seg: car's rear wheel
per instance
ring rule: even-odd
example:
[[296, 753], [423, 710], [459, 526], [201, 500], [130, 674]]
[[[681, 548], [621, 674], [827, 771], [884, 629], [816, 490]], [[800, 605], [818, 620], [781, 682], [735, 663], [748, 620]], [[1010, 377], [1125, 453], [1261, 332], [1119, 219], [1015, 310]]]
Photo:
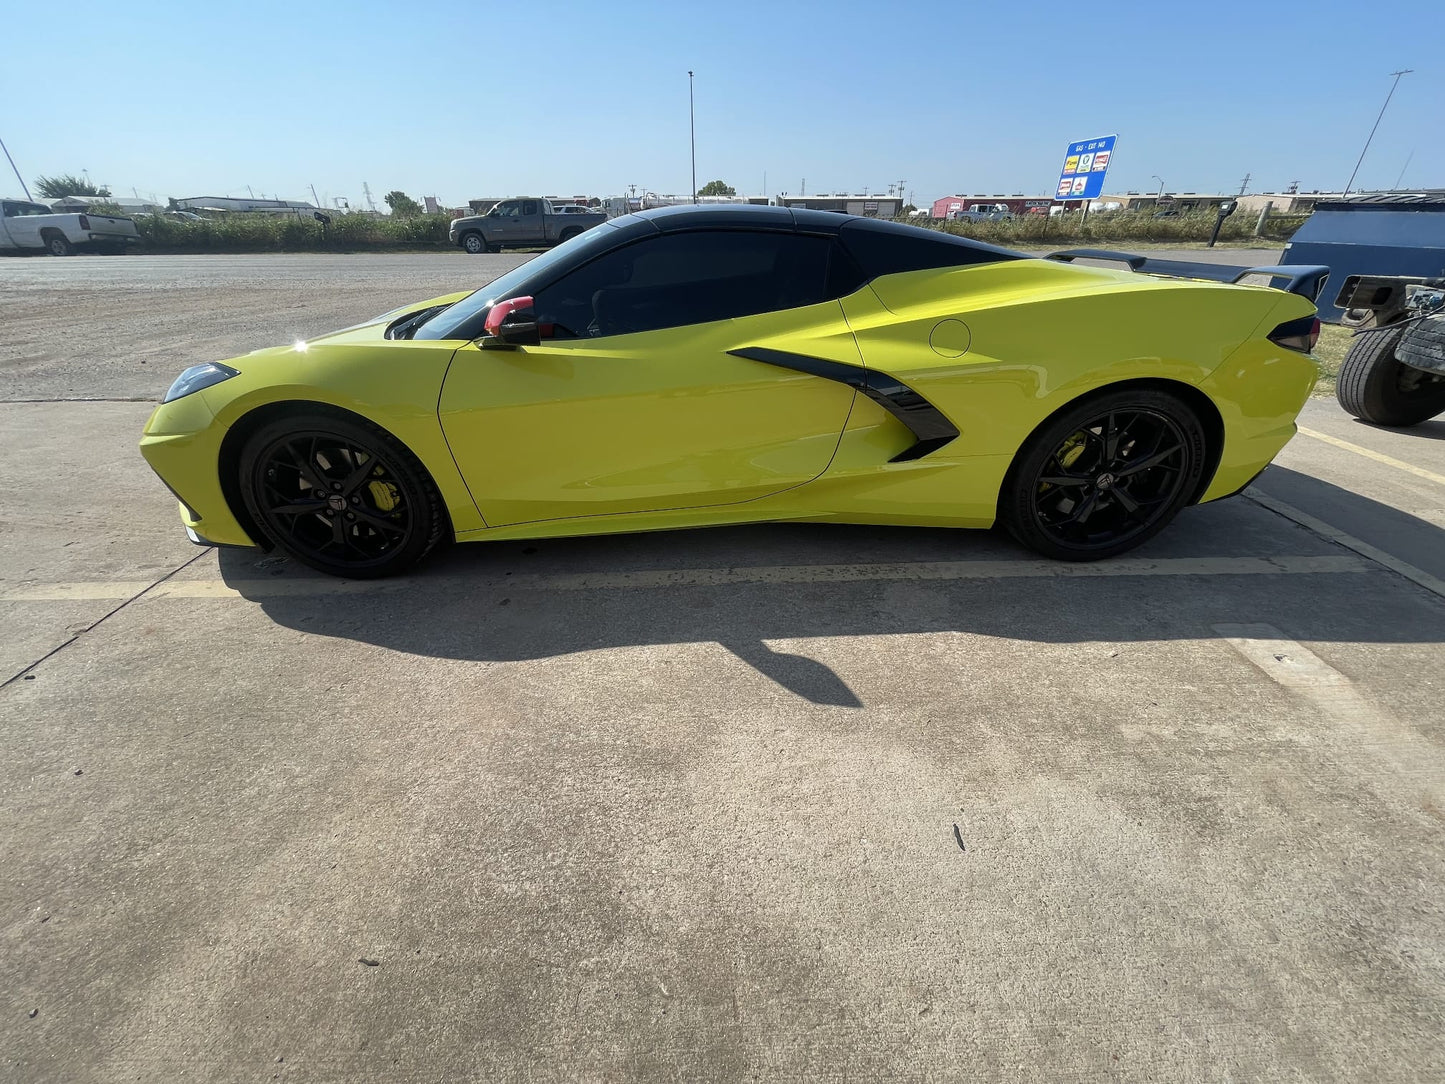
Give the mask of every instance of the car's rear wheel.
[[1445, 411], [1445, 379], [1403, 364], [1396, 358], [1396, 351], [1409, 325], [1400, 324], [1356, 334], [1337, 375], [1336, 396], [1341, 406], [1357, 418], [1378, 425], [1394, 427], [1414, 426]]
[[45, 237], [46, 249], [51, 255], [59, 257], [75, 255], [76, 249], [72, 243], [60, 233], [52, 232]]
[[471, 254], [483, 254], [491, 251], [490, 246], [484, 237], [476, 232], [468, 232], [462, 238], [462, 246], [465, 251]]
[[445, 522], [441, 497], [421, 463], [396, 439], [378, 427], [326, 414], [287, 417], [265, 424], [247, 440], [240, 457], [240, 488], [248, 513], [277, 547], [297, 560], [323, 572], [353, 578], [375, 578], [398, 574], [422, 559], [442, 538]]
[[580, 227], [568, 227], [562, 231], [559, 237], [559, 243], [564, 243], [579, 235], [582, 231]]
[[1060, 413], [1041, 427], [1020, 450], [1006, 478], [1000, 500], [1000, 520], [1021, 543], [1049, 557], [1080, 561], [1107, 558], [1134, 548], [1161, 531], [1197, 491], [1206, 462], [1206, 433], [1197, 415], [1184, 401], [1167, 392], [1151, 389], [1126, 389], [1090, 399]]

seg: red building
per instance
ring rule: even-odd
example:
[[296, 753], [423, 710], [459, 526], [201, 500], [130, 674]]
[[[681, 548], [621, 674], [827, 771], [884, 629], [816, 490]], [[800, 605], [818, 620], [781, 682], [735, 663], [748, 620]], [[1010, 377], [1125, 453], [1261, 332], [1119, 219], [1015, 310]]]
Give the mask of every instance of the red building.
[[934, 201], [930, 216], [935, 219], [947, 218], [950, 212], [968, 210], [970, 206], [977, 204], [1005, 205], [1010, 211], [1017, 215], [1032, 213], [1046, 214], [1054, 201], [1049, 196], [1026, 196], [1019, 194], [1008, 196], [998, 194], [949, 195]]

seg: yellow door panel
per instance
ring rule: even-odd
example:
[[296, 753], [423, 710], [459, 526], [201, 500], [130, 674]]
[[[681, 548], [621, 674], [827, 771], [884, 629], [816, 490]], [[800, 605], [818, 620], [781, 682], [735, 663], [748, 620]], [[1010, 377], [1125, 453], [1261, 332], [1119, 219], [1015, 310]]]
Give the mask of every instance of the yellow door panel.
[[552, 341], [508, 350], [468, 345], [457, 352], [443, 387], [439, 412], [452, 452], [488, 524], [496, 525], [571, 517], [738, 503], [806, 483], [828, 468], [855, 393], [846, 384], [730, 355], [735, 348], [764, 347], [860, 366], [858, 350], [836, 301], [817, 305], [705, 324], [631, 334]]

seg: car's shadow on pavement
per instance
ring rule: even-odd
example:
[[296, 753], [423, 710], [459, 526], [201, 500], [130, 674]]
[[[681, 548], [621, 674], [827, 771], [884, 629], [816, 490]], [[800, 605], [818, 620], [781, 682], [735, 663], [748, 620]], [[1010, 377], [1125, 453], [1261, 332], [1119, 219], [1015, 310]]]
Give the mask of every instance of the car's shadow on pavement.
[[[860, 700], [838, 673], [806, 653], [808, 639], [905, 636], [945, 632], [1015, 640], [1024, 652], [1030, 643], [1133, 643], [1211, 638], [1216, 624], [1268, 623], [1292, 638], [1307, 641], [1419, 643], [1445, 641], [1445, 605], [1437, 597], [1246, 499], [1188, 510], [1165, 533], [1129, 557], [1158, 563], [1164, 572], [1114, 576], [1063, 565], [1057, 576], [997, 532], [795, 524], [454, 546], [409, 577], [370, 583], [339, 582], [254, 550], [221, 551], [223, 579], [281, 626], [428, 657], [490, 661], [530, 660], [597, 650], [661, 644], [716, 643], [793, 693], [819, 704], [859, 706]], [[1445, 530], [1310, 478], [1356, 514], [1402, 517], [1445, 548]], [[1261, 560], [1334, 558], [1338, 568], [1277, 574], [1262, 568]], [[924, 572], [942, 562], [980, 562], [982, 574], [909, 575], [912, 565]]]

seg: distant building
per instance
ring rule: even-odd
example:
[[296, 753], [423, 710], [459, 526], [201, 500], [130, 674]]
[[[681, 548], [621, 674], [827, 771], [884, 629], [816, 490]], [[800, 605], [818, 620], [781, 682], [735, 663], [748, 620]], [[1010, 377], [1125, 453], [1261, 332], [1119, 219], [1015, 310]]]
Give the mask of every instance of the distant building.
[[257, 212], [262, 213], [308, 215], [320, 209], [308, 202], [283, 200], [206, 196], [202, 197], [190, 197], [174, 201], [177, 209], [196, 211], [205, 210], [216, 210], [234, 212]]
[[823, 193], [805, 196], [780, 195], [772, 201], [778, 205], [803, 209], [823, 210], [866, 217], [893, 218], [900, 216], [904, 202], [902, 197], [842, 193], [836, 194]]
[[100, 196], [67, 196], [50, 202], [50, 207], [59, 212], [83, 212], [96, 203], [119, 206], [125, 215], [144, 215], [163, 212], [166, 208], [151, 201], [135, 198]]
[[1011, 195], [995, 194], [955, 195], [943, 197], [933, 202], [930, 217], [934, 219], [946, 219], [956, 212], [965, 211], [974, 204], [1004, 205], [1015, 215], [1033, 213], [1046, 214], [1054, 202], [1051, 197], [1042, 195], [1028, 196], [1021, 193]]

